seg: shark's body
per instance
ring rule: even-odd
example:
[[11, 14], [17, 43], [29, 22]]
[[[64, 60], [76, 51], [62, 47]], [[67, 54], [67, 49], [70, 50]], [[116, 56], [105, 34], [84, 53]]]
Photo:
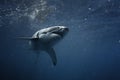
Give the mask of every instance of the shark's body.
[[54, 27], [50, 27], [42, 29], [38, 31], [34, 34], [33, 35], [32, 37], [21, 37], [22, 39], [29, 40], [29, 43], [33, 51], [38, 52], [39, 51], [43, 51], [47, 52], [50, 56], [52, 60], [54, 66], [55, 65], [57, 64], [57, 60], [55, 52], [53, 48], [53, 46], [57, 43], [62, 39], [63, 39], [66, 34], [69, 30], [67, 27], [63, 26], [52, 26]]

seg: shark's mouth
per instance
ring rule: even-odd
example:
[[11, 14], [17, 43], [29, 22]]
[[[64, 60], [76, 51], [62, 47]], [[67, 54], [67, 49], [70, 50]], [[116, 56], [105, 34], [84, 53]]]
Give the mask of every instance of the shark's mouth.
[[62, 37], [64, 36], [62, 32], [53, 32], [53, 33], [58, 35]]

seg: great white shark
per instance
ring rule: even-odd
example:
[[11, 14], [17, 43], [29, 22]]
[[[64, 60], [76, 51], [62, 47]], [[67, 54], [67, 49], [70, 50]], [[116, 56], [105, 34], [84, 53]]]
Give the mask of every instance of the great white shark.
[[57, 59], [55, 51], [53, 47], [55, 46], [53, 45], [56, 45], [60, 40], [64, 38], [64, 36], [68, 33], [69, 29], [67, 27], [63, 26], [54, 26], [50, 27], [41, 29], [34, 33], [32, 37], [19, 37], [20, 39], [27, 40], [29, 41], [29, 45], [30, 45], [32, 50], [36, 52], [36, 54], [39, 54], [40, 51], [44, 51], [48, 53], [51, 58], [52, 62], [54, 66], [57, 64]]

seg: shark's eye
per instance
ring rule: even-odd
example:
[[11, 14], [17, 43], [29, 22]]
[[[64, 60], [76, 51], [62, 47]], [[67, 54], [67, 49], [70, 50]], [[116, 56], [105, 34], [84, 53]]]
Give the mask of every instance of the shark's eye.
[[62, 28], [60, 27], [58, 27], [57, 30], [62, 30]]

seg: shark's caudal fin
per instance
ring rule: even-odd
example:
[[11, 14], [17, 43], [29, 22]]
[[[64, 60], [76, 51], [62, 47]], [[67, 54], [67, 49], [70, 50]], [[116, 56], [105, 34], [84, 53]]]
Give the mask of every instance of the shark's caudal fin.
[[57, 63], [57, 60], [55, 52], [53, 48], [50, 48], [45, 51], [48, 53], [52, 60], [54, 67]]

